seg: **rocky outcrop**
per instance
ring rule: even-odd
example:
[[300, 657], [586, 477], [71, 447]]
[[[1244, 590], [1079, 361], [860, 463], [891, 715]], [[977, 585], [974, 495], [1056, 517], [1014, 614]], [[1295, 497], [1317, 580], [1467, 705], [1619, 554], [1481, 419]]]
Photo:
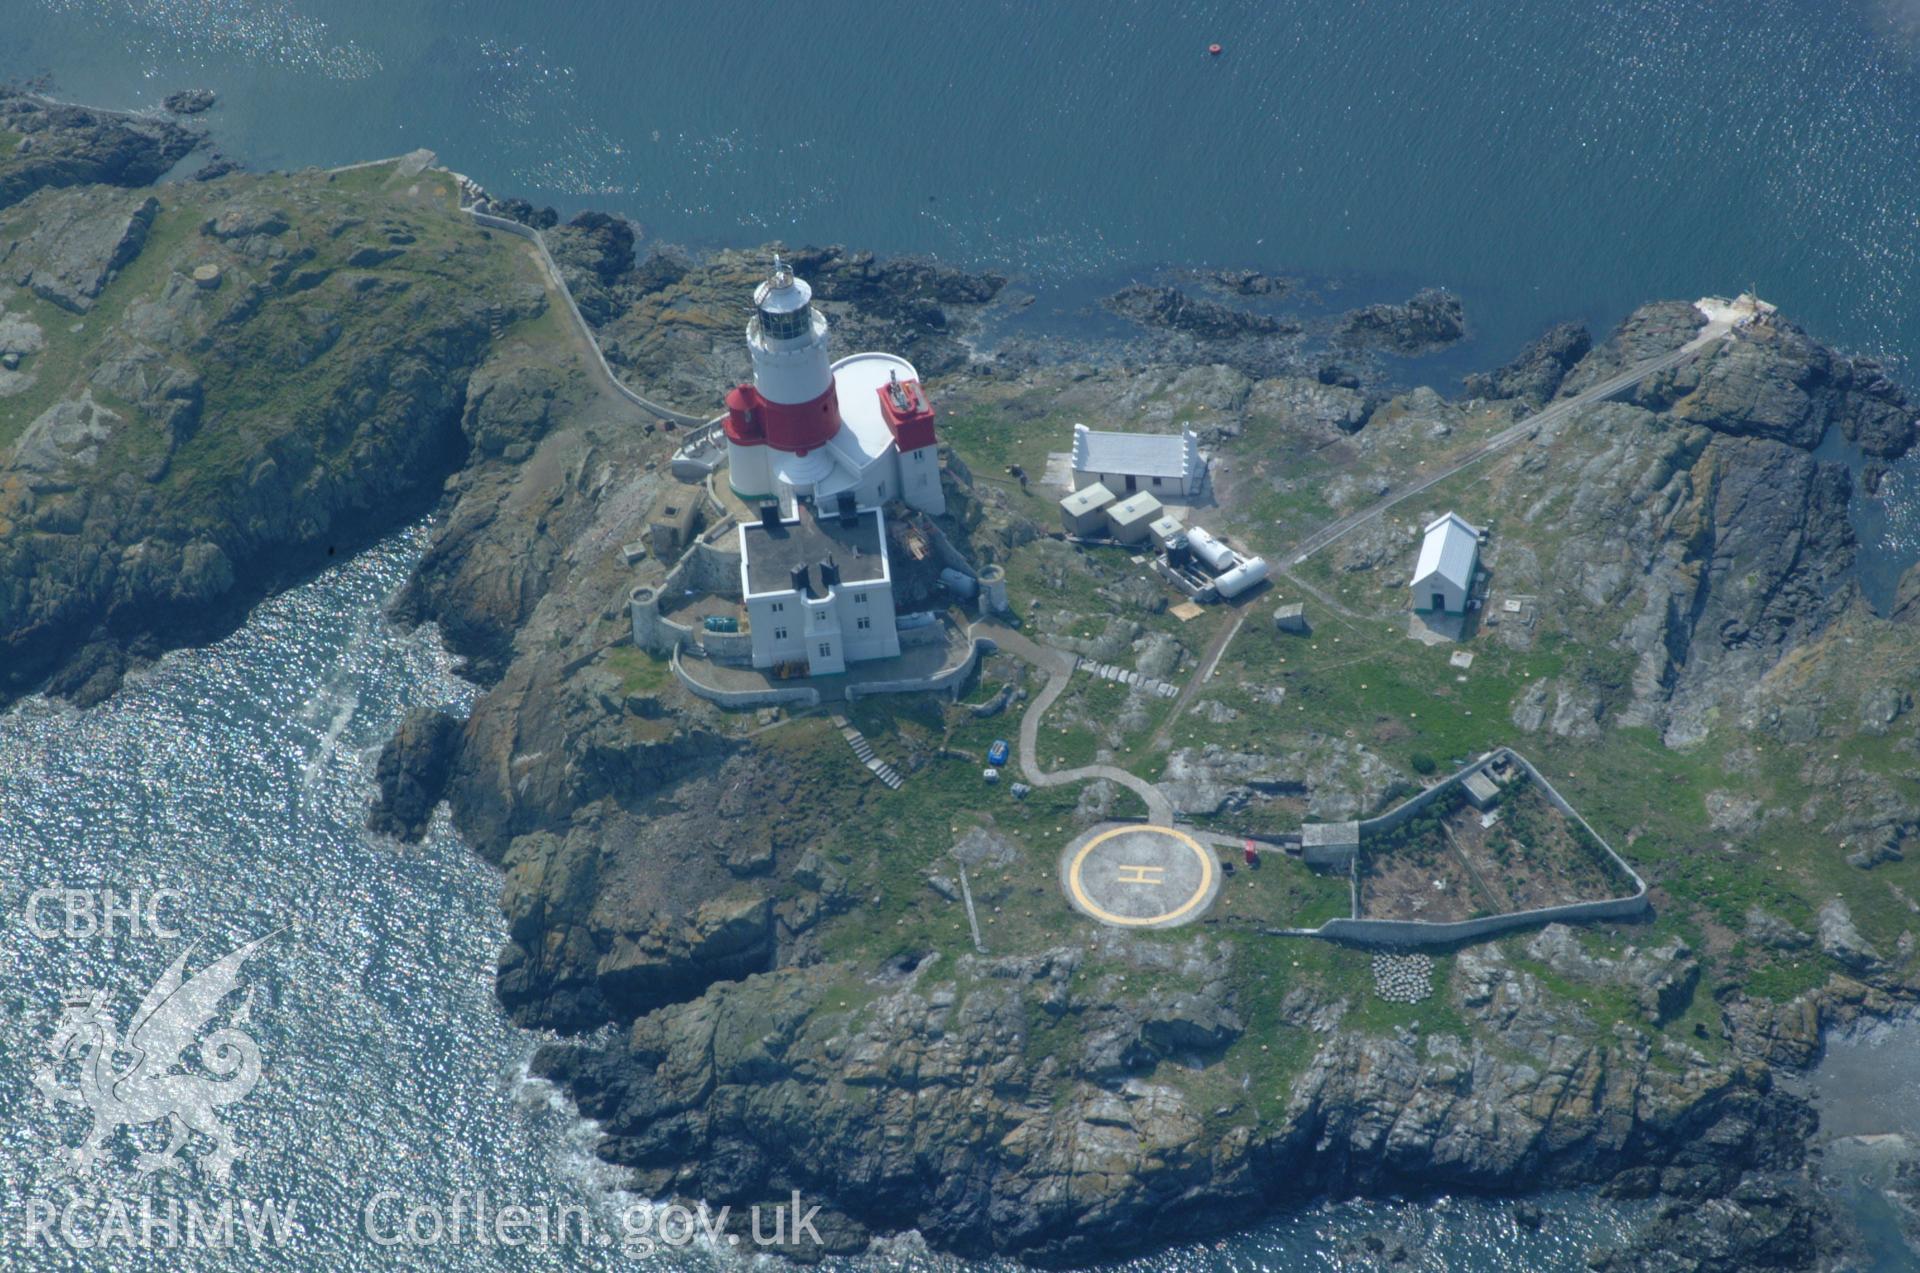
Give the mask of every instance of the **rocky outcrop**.
[[1533, 342], [1512, 361], [1492, 373], [1473, 373], [1464, 378], [1464, 390], [1471, 396], [1502, 399], [1520, 399], [1537, 408], [1551, 399], [1570, 370], [1584, 358], [1592, 347], [1591, 335], [1583, 323], [1565, 322], [1554, 326]]
[[435, 708], [415, 708], [407, 714], [393, 737], [383, 747], [375, 766], [376, 797], [367, 822], [371, 830], [407, 841], [417, 841], [423, 836], [432, 814], [443, 795], [460, 739], [461, 720]]
[[[222, 630], [265, 590], [420, 512], [470, 450], [461, 428], [467, 378], [488, 354], [494, 324], [536, 312], [545, 301], [536, 280], [506, 281], [494, 266], [495, 250], [442, 212], [406, 211], [377, 194], [348, 194], [310, 177], [253, 179], [244, 187], [175, 185], [149, 196], [95, 186], [38, 194], [18, 236], [0, 243], [6, 271], [48, 299], [87, 312], [86, 324], [46, 333], [18, 367], [50, 401], [0, 460], [0, 699], [45, 683], [86, 703], [112, 691], [128, 662]], [[408, 239], [405, 254], [365, 268], [347, 263], [354, 239], [333, 229], [376, 218], [384, 240]], [[191, 273], [211, 265], [222, 286], [197, 287]]]
[[42, 188], [97, 184], [133, 187], [151, 185], [198, 144], [201, 135], [170, 121], [115, 113], [58, 103], [28, 94], [0, 91], [0, 132], [19, 135], [10, 153], [0, 153], [0, 208], [12, 206]]
[[1465, 333], [1464, 310], [1458, 297], [1438, 289], [1424, 289], [1402, 304], [1381, 303], [1363, 307], [1343, 315], [1334, 328], [1334, 341], [1352, 347], [1371, 348], [1405, 356], [1428, 353], [1459, 340]]
[[6, 259], [14, 281], [44, 300], [76, 314], [86, 314], [109, 281], [140, 253], [160, 206], [157, 198], [132, 195], [119, 199], [104, 199], [92, 191], [71, 191], [40, 202], [29, 236], [10, 247]]
[[1297, 323], [1191, 295], [1176, 288], [1134, 285], [1115, 293], [1103, 302], [1113, 312], [1146, 326], [1174, 330], [1210, 340], [1241, 337], [1293, 334], [1301, 329]]
[[163, 100], [163, 108], [176, 115], [185, 116], [200, 114], [212, 108], [218, 102], [217, 94], [211, 89], [199, 88], [182, 90], [168, 94]]

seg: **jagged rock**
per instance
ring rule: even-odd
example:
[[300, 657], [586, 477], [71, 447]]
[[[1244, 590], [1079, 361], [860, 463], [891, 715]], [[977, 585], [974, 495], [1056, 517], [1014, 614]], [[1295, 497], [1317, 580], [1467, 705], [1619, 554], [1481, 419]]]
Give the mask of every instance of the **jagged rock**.
[[28, 94], [0, 90], [0, 129], [21, 135], [22, 141], [0, 166], [0, 209], [14, 205], [40, 189], [99, 183], [133, 188], [152, 184], [199, 143], [200, 134], [170, 121], [115, 113], [58, 103]]
[[1370, 398], [1356, 387], [1324, 383], [1311, 377], [1284, 376], [1260, 380], [1250, 391], [1245, 407], [1247, 413], [1322, 434], [1339, 435], [1357, 433], [1367, 422], [1372, 408]]
[[410, 710], [380, 753], [375, 770], [376, 796], [368, 820], [369, 829], [410, 842], [418, 841], [425, 833], [433, 811], [443, 795], [459, 743], [461, 720], [439, 709], [422, 707]]
[[1856, 973], [1871, 974], [1884, 969], [1885, 962], [1860, 933], [1854, 923], [1849, 909], [1843, 899], [1833, 898], [1821, 907], [1818, 917], [1818, 939], [1823, 952]]
[[1297, 772], [1275, 757], [1250, 753], [1229, 752], [1212, 743], [1201, 749], [1179, 748], [1169, 756], [1159, 785], [1173, 805], [1189, 816], [1204, 816], [1240, 809], [1256, 798], [1306, 794], [1306, 785]]
[[75, 192], [55, 196], [42, 204], [28, 237], [13, 258], [24, 263], [15, 272], [16, 281], [44, 300], [77, 314], [85, 314], [114, 275], [139, 255], [161, 204], [153, 197], [123, 197], [102, 201], [89, 192]]
[[201, 113], [212, 108], [217, 102], [217, 95], [213, 90], [201, 88], [176, 91], [167, 95], [163, 100], [163, 105], [166, 110], [176, 115], [188, 116]]
[[1804, 949], [1812, 944], [1813, 938], [1756, 904], [1748, 909], [1745, 919], [1745, 932], [1748, 938], [1776, 950], [1793, 950]]
[[1178, 331], [1208, 340], [1250, 336], [1286, 335], [1299, 331], [1299, 324], [1192, 295], [1175, 288], [1137, 284], [1121, 290], [1104, 300], [1107, 308], [1142, 325]]
[[1859, 727], [1862, 734], [1885, 735], [1893, 723], [1912, 708], [1912, 696], [1904, 687], [1882, 683], [1869, 687], [1862, 697], [1859, 712]]
[[1465, 333], [1462, 305], [1458, 297], [1438, 289], [1424, 289], [1402, 304], [1378, 303], [1349, 312], [1335, 324], [1334, 340], [1347, 345], [1374, 347], [1402, 355], [1419, 355], [1458, 341]]
[[1474, 373], [1464, 378], [1465, 391], [1471, 396], [1500, 399], [1520, 398], [1537, 407], [1551, 399], [1568, 373], [1592, 348], [1592, 337], [1585, 324], [1566, 322], [1555, 325], [1529, 345], [1517, 358], [1492, 373]]

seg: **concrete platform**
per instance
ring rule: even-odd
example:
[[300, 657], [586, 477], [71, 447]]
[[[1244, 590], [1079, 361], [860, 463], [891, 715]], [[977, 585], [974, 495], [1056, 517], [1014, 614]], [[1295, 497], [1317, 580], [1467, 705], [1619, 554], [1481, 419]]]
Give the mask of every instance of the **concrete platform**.
[[1108, 824], [1081, 835], [1066, 846], [1060, 861], [1061, 887], [1073, 908], [1102, 923], [1117, 927], [1166, 928], [1191, 922], [1205, 913], [1217, 894], [1222, 877], [1214, 853], [1186, 833], [1172, 827], [1140, 824]]

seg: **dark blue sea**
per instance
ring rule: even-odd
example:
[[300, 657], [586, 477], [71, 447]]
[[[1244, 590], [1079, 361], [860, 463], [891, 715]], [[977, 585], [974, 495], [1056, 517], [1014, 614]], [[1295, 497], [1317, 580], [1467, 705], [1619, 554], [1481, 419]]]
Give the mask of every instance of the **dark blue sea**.
[[[221, 149], [260, 168], [344, 163], [426, 146], [497, 193], [631, 215], [656, 239], [698, 247], [781, 239], [917, 252], [1013, 272], [1026, 288], [1063, 297], [1170, 266], [1247, 266], [1311, 276], [1370, 300], [1438, 283], [1464, 296], [1473, 332], [1463, 360], [1489, 366], [1564, 317], [1609, 324], [1642, 300], [1754, 288], [1825, 339], [1913, 364], [1920, 338], [1920, 0], [1669, 0], [1007, 3], [994, 0], [781, 3], [447, 0], [0, 0], [0, 78], [48, 77], [57, 96], [114, 107], [153, 107], [172, 89], [206, 86], [222, 95], [207, 121]], [[399, 848], [360, 831], [375, 748], [410, 704], [468, 700], [430, 635], [392, 632], [379, 609], [422, 546], [418, 528], [270, 603], [220, 646], [170, 655], [112, 702], [86, 713], [31, 701], [0, 718], [0, 1005], [0, 1265], [26, 1267], [546, 1268], [554, 1258], [448, 1241], [428, 1253], [374, 1243], [362, 1230], [364, 1204], [382, 1189], [429, 1201], [478, 1190], [500, 1203], [580, 1204], [604, 1219], [631, 1203], [585, 1151], [593, 1133], [521, 1072], [536, 1040], [510, 1027], [490, 994], [499, 882], [440, 824], [422, 847]], [[220, 1254], [17, 1245], [34, 1200], [84, 1198], [53, 1164], [86, 1125], [31, 1087], [68, 995], [111, 986], [121, 1022], [184, 940], [205, 959], [284, 926], [251, 965], [250, 1031], [266, 1060], [246, 1110], [235, 1190], [295, 1204], [306, 1234], [294, 1247], [239, 1246]], [[1223, 1243], [1196, 1244], [1125, 1265], [1136, 1270], [1337, 1269], [1363, 1233], [1393, 1234], [1419, 1270], [1575, 1270], [1638, 1213], [1584, 1194], [1549, 1196], [1538, 1233], [1514, 1225], [1509, 1205], [1464, 1198], [1320, 1206]], [[18, 922], [33, 889], [182, 889], [174, 940], [41, 937]], [[734, 1261], [728, 1254], [690, 1249], [638, 1262], [672, 1270]], [[869, 1263], [952, 1269], [906, 1242]], [[619, 1253], [574, 1251], [571, 1264], [623, 1268]], [[1855, 1131], [1911, 1131], [1897, 1119], [1865, 1117]]]

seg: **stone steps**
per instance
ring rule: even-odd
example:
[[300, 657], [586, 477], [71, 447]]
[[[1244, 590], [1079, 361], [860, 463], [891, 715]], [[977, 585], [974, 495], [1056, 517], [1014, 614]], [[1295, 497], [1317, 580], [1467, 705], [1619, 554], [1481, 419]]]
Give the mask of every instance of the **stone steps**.
[[1145, 692], [1165, 698], [1174, 698], [1180, 693], [1177, 686], [1155, 678], [1143, 676], [1135, 671], [1101, 663], [1086, 662], [1082, 664], [1096, 675], [1104, 679], [1140, 689]]
[[898, 771], [880, 758], [858, 729], [854, 727], [842, 716], [835, 715], [830, 719], [839, 730], [858, 760], [880, 781], [891, 790], [897, 790], [904, 786], [904, 778]]

